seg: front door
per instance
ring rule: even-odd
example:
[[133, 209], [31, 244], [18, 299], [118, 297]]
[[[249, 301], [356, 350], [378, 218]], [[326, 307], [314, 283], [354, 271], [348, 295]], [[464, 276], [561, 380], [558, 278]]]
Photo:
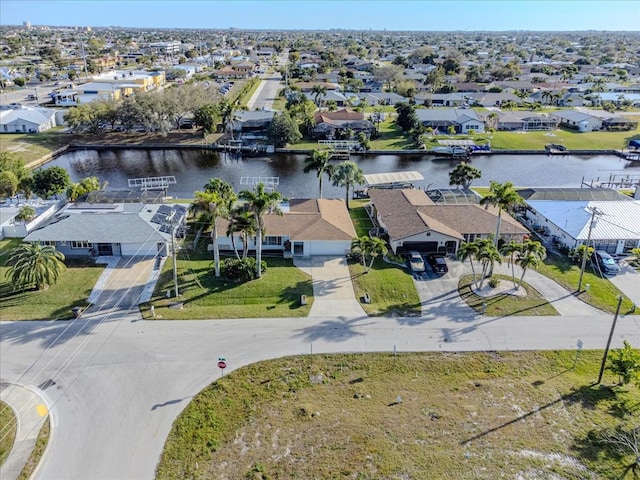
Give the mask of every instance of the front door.
[[99, 256], [112, 256], [113, 254], [113, 248], [111, 243], [101, 243], [97, 244], [97, 252]]

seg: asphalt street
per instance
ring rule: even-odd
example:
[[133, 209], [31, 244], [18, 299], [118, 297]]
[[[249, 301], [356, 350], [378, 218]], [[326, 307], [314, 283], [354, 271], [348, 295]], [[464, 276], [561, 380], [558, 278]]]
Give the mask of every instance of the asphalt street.
[[[177, 322], [165, 321], [141, 321], [138, 314], [120, 311], [116, 314], [71, 322], [5, 322], [0, 324], [2, 379], [39, 387], [52, 416], [54, 427], [47, 452], [35, 479], [151, 479], [167, 436], [176, 416], [200, 390], [221, 376], [216, 364], [219, 357], [226, 357], [228, 371], [261, 360], [288, 355], [315, 353], [389, 351], [442, 351], [574, 349], [579, 339], [585, 349], [603, 349], [611, 325], [612, 315], [545, 317], [485, 317], [470, 313], [462, 316], [442, 314], [408, 318], [324, 317]], [[620, 347], [624, 338], [636, 345], [640, 343], [640, 319], [636, 316], [626, 316], [619, 319], [612, 346]]]

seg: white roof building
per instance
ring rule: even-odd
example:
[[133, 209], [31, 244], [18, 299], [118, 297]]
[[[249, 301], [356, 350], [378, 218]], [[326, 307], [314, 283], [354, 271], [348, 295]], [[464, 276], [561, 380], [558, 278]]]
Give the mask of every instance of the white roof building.
[[6, 107], [0, 108], [0, 133], [33, 133], [45, 131], [57, 125], [55, 111], [50, 109], [26, 107], [22, 106], [16, 107]]

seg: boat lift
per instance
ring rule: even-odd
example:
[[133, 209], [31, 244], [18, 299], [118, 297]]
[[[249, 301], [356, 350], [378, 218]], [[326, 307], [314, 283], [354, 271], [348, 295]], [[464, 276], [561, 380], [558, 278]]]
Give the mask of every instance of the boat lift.
[[382, 189], [415, 189], [415, 183], [424, 180], [423, 175], [417, 171], [404, 171], [400, 172], [396, 172], [367, 174], [363, 175], [365, 181], [366, 189], [354, 190], [353, 195], [354, 198], [369, 198], [368, 190], [373, 188]]

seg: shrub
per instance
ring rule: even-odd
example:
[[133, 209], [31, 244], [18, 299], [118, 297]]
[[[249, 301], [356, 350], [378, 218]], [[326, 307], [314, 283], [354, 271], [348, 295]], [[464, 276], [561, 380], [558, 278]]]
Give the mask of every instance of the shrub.
[[[221, 264], [221, 272], [224, 277], [234, 281], [249, 281], [255, 279], [257, 276], [257, 263], [255, 258], [251, 257], [245, 257], [247, 258], [239, 259], [235, 258], [224, 260]], [[262, 272], [266, 272], [267, 266], [266, 261], [261, 261]]]
[[496, 277], [491, 277], [488, 283], [491, 288], [495, 288], [499, 286], [500, 282], [500, 279]]

